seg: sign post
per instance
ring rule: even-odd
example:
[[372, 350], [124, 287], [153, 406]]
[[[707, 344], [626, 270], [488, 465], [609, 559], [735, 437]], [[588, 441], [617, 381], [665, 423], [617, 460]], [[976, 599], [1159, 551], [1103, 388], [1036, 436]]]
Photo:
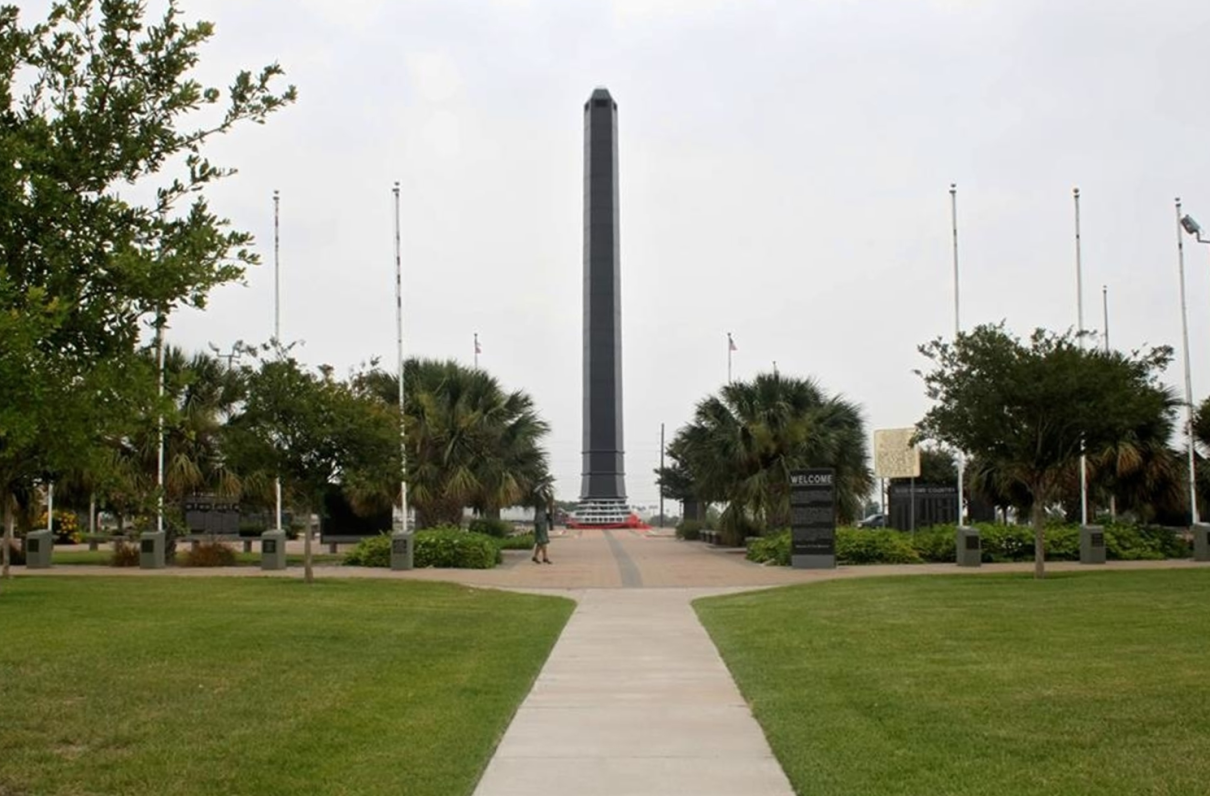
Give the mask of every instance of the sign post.
[[793, 568], [812, 569], [832, 569], [836, 567], [835, 544], [836, 520], [835, 489], [835, 474], [832, 467], [791, 471], [790, 476], [791, 537], [791, 563]]

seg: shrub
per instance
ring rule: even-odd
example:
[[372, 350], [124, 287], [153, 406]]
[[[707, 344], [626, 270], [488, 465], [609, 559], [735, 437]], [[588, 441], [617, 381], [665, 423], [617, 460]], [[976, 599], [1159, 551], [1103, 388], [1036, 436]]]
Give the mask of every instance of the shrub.
[[191, 547], [184, 555], [181, 562], [182, 566], [191, 567], [227, 567], [236, 565], [236, 555], [233, 549], [225, 544], [213, 541], [201, 542], [195, 547]]
[[[910, 563], [954, 563], [956, 556], [955, 525], [940, 525], [912, 532], [839, 528], [836, 535], [837, 562], [843, 564]], [[1189, 543], [1181, 536], [1163, 527], [1108, 524], [1105, 529], [1107, 559], [1128, 560], [1179, 558], [1189, 556]], [[1032, 561], [1034, 554], [1034, 532], [1032, 526], [982, 523], [973, 526], [981, 533], [982, 561], [989, 563], [1020, 562]], [[1079, 526], [1055, 523], [1046, 529], [1046, 559], [1052, 561], [1079, 561]], [[790, 565], [790, 536], [787, 530], [749, 543], [747, 557], [751, 561]]]
[[836, 533], [836, 561], [841, 564], [906, 564], [921, 563], [923, 559], [911, 544], [911, 540], [903, 533], [895, 530], [839, 528]]
[[[72, 511], [57, 508], [54, 512], [54, 543], [59, 544], [79, 544], [82, 538], [79, 528], [78, 516]], [[44, 510], [39, 517], [37, 528], [46, 528], [48, 524], [48, 515]]]
[[535, 538], [533, 533], [528, 533], [510, 536], [501, 539], [497, 539], [497, 545], [500, 550], [532, 550], [535, 544]]
[[423, 568], [431, 567], [446, 568], [491, 569], [501, 560], [500, 550], [493, 538], [477, 533], [473, 533], [452, 527], [447, 527], [416, 532], [415, 537], [414, 567]]
[[763, 537], [753, 539], [748, 542], [746, 556], [749, 560], [759, 563], [767, 563], [782, 566], [790, 565], [791, 545], [790, 532], [786, 530]]
[[1105, 537], [1107, 558], [1119, 560], [1157, 560], [1167, 558], [1181, 558], [1189, 555], [1189, 545], [1187, 541], [1167, 528], [1152, 526], [1135, 526], [1120, 524], [1111, 524], [1105, 527]]
[[124, 540], [115, 540], [114, 545], [114, 550], [110, 560], [110, 565], [116, 567], [135, 567], [139, 565], [140, 561], [140, 556], [139, 547], [137, 543]]
[[938, 526], [907, 533], [907, 537], [913, 548], [923, 561], [930, 563], [954, 563], [956, 559], [956, 547], [955, 534], [956, 530], [954, 526]]
[[699, 520], [687, 519], [680, 522], [676, 527], [676, 537], [682, 539], [692, 541], [700, 539], [700, 533], [704, 528], [704, 523]]
[[470, 521], [468, 525], [468, 531], [475, 533], [479, 533], [488, 536], [499, 538], [504, 538], [510, 536], [514, 530], [513, 524], [504, 520], [488, 518], [475, 518]]
[[[419, 531], [414, 534], [414, 552], [413, 565], [417, 568], [437, 567], [442, 568], [491, 569], [502, 559], [500, 549], [506, 540], [466, 531], [456, 527], [448, 526], [440, 528]], [[352, 566], [390, 567], [391, 541], [389, 534], [364, 539], [351, 551], [345, 555], [344, 564]], [[532, 535], [527, 546], [532, 547]]]
[[384, 533], [377, 536], [363, 538], [354, 549], [345, 554], [343, 561], [345, 565], [355, 566], [378, 567], [386, 568], [390, 566], [391, 542], [390, 535]]

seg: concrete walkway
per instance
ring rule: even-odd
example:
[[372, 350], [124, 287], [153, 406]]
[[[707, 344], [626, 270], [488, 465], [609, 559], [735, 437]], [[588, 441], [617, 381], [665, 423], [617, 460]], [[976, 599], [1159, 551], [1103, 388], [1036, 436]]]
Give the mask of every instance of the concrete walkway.
[[513, 720], [475, 792], [476, 796], [651, 796], [789, 796], [793, 793], [762, 733], [690, 605], [690, 600], [718, 589], [593, 589], [580, 594], [579, 604], [530, 693]]

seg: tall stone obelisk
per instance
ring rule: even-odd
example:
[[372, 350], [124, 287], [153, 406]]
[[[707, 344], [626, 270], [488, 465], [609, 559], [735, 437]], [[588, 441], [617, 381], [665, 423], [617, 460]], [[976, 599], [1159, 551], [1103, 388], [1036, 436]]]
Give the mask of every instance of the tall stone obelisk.
[[609, 525], [622, 523], [628, 517], [624, 472], [621, 334], [617, 105], [606, 88], [596, 88], [584, 107], [585, 152], [584, 216], [583, 401], [583, 439], [582, 482], [577, 522], [584, 525]]

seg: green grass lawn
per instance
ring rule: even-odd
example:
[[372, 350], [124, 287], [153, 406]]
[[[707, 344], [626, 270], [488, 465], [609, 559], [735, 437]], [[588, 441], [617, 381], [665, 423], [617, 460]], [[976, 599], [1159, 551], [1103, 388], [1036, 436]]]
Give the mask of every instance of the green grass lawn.
[[1013, 576], [911, 577], [842, 581], [700, 600], [696, 606], [798, 794], [836, 795], [1047, 794], [1196, 795], [1210, 794], [1210, 570], [1053, 574], [1043, 581]]
[[325, 579], [310, 586], [293, 579], [21, 578], [0, 584], [0, 786], [0, 794], [457, 794], [469, 794], [518, 705], [526, 694], [574, 606], [568, 600], [427, 583]]

